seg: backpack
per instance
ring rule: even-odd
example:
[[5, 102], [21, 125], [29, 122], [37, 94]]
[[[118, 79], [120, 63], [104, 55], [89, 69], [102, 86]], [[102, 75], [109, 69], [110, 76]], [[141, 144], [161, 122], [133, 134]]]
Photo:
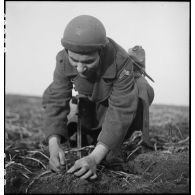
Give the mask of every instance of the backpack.
[[132, 62], [133, 62], [134, 66], [134, 72], [139, 72], [145, 76], [147, 76], [153, 83], [154, 81], [145, 71], [145, 50], [141, 47], [143, 46], [139, 46], [137, 45], [132, 48], [129, 48], [128, 51], [129, 57]]

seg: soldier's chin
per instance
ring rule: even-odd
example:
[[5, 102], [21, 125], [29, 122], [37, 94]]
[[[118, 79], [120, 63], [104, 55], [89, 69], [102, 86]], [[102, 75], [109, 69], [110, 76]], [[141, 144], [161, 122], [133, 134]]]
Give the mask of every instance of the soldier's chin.
[[88, 71], [83, 72], [85, 73], [79, 73], [80, 77], [84, 78], [88, 80], [92, 80], [91, 81], [95, 79], [97, 77], [95, 76], [96, 74], [97, 73], [92, 70]]

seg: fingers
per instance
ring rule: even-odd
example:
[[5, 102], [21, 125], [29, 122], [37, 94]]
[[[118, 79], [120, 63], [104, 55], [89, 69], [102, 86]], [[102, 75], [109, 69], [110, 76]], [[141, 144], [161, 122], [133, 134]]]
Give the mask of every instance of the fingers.
[[93, 179], [97, 178], [96, 171], [96, 165], [94, 161], [92, 161], [89, 157], [85, 157], [76, 161], [75, 162], [73, 166], [66, 172], [69, 173], [74, 173], [74, 175], [81, 178], [82, 179], [86, 179], [88, 178]]
[[92, 179], [96, 179], [97, 178], [97, 174], [95, 173], [89, 178]]
[[92, 179], [92, 180], [97, 178], [97, 174], [92, 172], [90, 169], [89, 171], [85, 173], [82, 177], [79, 178], [84, 179], [88, 179], [88, 178]]
[[[74, 165], [66, 172], [71, 173], [72, 173], [76, 171], [78, 171], [74, 174], [77, 176], [79, 176], [82, 175], [85, 171], [86, 173], [87, 169], [89, 169], [85, 162], [84, 163], [82, 159], [78, 159], [80, 160], [75, 161]], [[78, 170], [79, 169], [81, 170]]]
[[97, 174], [92, 172], [93, 171], [89, 169], [89, 171], [87, 167], [84, 167], [79, 170], [76, 172], [75, 172], [77, 170], [78, 168], [76, 169], [74, 165], [72, 168], [68, 170], [68, 173], [72, 173], [74, 172], [74, 175], [81, 178], [81, 179], [85, 179], [89, 178], [91, 179], [95, 179], [97, 178]]
[[74, 173], [75, 176], [80, 176], [84, 174], [87, 170], [87, 168], [86, 167], [82, 167], [80, 170]]
[[49, 166], [50, 164], [50, 169], [51, 169], [56, 172], [59, 172], [60, 170], [61, 165], [64, 165], [65, 163], [65, 156], [63, 152], [59, 152], [58, 155], [53, 155], [50, 157]]
[[75, 164], [66, 172], [68, 173], [72, 173], [76, 171], [79, 167]]
[[79, 177], [82, 179], [86, 179], [92, 175], [92, 171], [90, 170], [88, 172], [87, 170], [87, 174], [86, 172], [82, 177]]
[[56, 172], [57, 172], [61, 171], [59, 170], [60, 164], [59, 160], [55, 157], [51, 157], [53, 158], [50, 158], [50, 163], [49, 161], [50, 169], [51, 169]]
[[59, 152], [59, 156], [60, 164], [63, 165], [65, 164], [65, 154], [63, 152]]

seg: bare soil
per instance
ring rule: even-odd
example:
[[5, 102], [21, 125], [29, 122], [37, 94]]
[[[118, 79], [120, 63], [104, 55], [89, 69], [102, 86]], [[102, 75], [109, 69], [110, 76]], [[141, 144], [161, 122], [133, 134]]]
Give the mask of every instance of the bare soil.
[[[42, 117], [43, 111], [41, 105], [41, 98], [24, 96], [10, 95], [6, 95], [5, 130], [5, 168], [6, 172], [5, 177], [6, 181], [5, 190], [5, 194], [12, 193], [16, 194], [21, 193], [39, 194], [44, 193], [58, 194], [63, 193], [190, 193], [190, 181], [191, 177], [190, 170], [190, 155], [189, 138], [190, 134], [189, 125], [189, 108], [180, 106], [156, 105], [152, 105], [150, 109], [150, 134], [151, 140], [154, 144], [154, 149], [150, 149], [141, 144], [141, 132], [135, 132], [131, 138], [123, 143], [122, 151], [125, 161], [121, 163], [108, 162], [104, 160], [97, 168], [98, 179], [94, 180], [82, 180], [70, 174], [66, 173], [67, 169], [72, 165], [77, 158], [77, 149], [69, 149], [65, 143], [64, 147], [63, 145], [67, 160], [65, 165], [59, 173], [54, 173], [48, 169], [48, 165], [49, 155], [47, 146], [43, 143], [44, 137], [42, 130]], [[88, 155], [94, 146], [82, 148], [82, 156]]]

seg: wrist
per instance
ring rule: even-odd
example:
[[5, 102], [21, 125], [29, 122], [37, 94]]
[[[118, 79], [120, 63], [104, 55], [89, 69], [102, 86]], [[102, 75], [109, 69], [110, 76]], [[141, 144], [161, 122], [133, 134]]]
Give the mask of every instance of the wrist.
[[56, 135], [51, 135], [48, 140], [49, 146], [56, 145], [58, 145], [59, 147], [60, 143], [60, 136]]
[[94, 150], [88, 155], [90, 156], [95, 160], [96, 164], [99, 164], [103, 159], [106, 155], [108, 153], [109, 149], [106, 145], [99, 142], [96, 146]]

